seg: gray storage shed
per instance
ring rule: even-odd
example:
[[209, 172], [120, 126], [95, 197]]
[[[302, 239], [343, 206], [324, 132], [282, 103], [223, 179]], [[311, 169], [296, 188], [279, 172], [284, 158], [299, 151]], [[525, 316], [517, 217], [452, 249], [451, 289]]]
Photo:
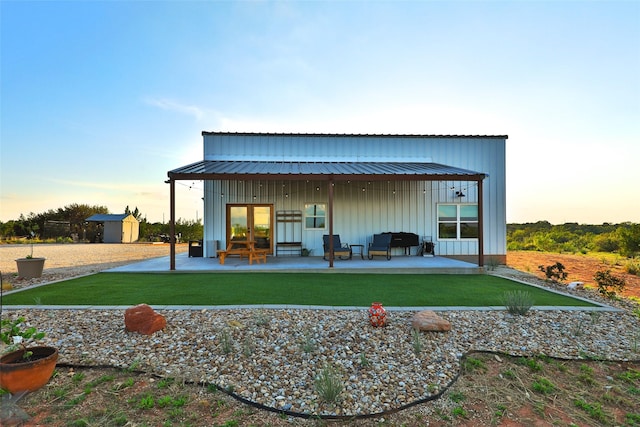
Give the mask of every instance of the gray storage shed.
[[102, 223], [103, 227], [103, 243], [132, 243], [137, 241], [139, 237], [139, 222], [132, 214], [95, 214], [85, 220], [88, 222]]

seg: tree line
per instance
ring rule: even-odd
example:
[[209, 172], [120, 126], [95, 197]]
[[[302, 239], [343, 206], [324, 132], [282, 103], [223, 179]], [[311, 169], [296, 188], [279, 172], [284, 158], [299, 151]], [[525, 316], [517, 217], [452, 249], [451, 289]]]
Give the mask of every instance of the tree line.
[[[540, 221], [533, 223], [517, 223], [507, 224], [507, 250], [525, 250], [572, 253], [605, 252], [618, 253], [623, 256], [631, 257], [640, 255], [640, 224], [628, 222], [617, 224], [604, 223], [600, 225], [569, 223], [553, 225], [546, 221]], [[95, 223], [87, 223], [86, 219], [95, 214], [110, 214], [105, 206], [92, 206], [84, 204], [72, 204], [61, 208], [53, 209], [40, 213], [21, 214], [18, 219], [0, 223], [0, 239], [9, 241], [31, 236], [44, 240], [65, 241], [93, 241], [95, 234]], [[127, 205], [124, 211], [138, 219], [140, 226], [139, 233], [141, 241], [169, 241], [169, 223], [150, 223], [136, 206], [132, 211]], [[183, 241], [203, 239], [203, 226], [200, 221], [177, 219], [176, 224], [176, 232]]]
[[[96, 223], [89, 223], [85, 220], [95, 214], [110, 214], [108, 208], [104, 206], [94, 206], [83, 204], [73, 204], [39, 213], [21, 214], [18, 219], [0, 222], [0, 238], [5, 241], [12, 241], [32, 237], [42, 241], [71, 242], [75, 241], [86, 242], [94, 242], [98, 232]], [[137, 207], [132, 210], [126, 205], [124, 214], [132, 214], [139, 222], [139, 241], [168, 241], [169, 232], [169, 223], [150, 223]], [[183, 241], [203, 239], [203, 225], [198, 221], [180, 219], [176, 220], [176, 233]]]
[[546, 221], [540, 221], [533, 223], [507, 224], [507, 250], [528, 250], [550, 252], [578, 253], [603, 252], [618, 253], [623, 256], [632, 257], [640, 255], [640, 224], [628, 222], [617, 224], [604, 223], [600, 225], [592, 225], [573, 223], [567, 223], [559, 225], [553, 225]]

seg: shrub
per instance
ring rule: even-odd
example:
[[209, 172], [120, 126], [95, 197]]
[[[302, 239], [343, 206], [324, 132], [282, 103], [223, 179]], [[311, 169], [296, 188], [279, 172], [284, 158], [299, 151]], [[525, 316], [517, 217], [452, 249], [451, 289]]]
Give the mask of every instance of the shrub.
[[23, 316], [18, 318], [17, 320], [11, 320], [6, 318], [0, 320], [0, 342], [6, 344], [6, 347], [1, 350], [7, 353], [20, 349], [24, 349], [23, 358], [27, 359], [34, 353], [31, 351], [27, 351], [27, 345], [32, 343], [45, 337], [45, 333], [39, 331], [34, 327], [28, 327]]
[[602, 409], [602, 405], [599, 403], [591, 404], [582, 399], [574, 399], [574, 405], [579, 408], [585, 411], [592, 418], [599, 421], [603, 422], [607, 421], [607, 417]]
[[220, 347], [224, 354], [229, 354], [233, 351], [234, 345], [233, 337], [232, 337], [230, 332], [226, 329], [221, 332], [220, 341]]
[[326, 403], [335, 403], [343, 389], [343, 384], [338, 374], [334, 368], [329, 365], [325, 365], [315, 379], [315, 388], [318, 394]]
[[486, 371], [487, 369], [485, 362], [482, 360], [471, 357], [467, 357], [462, 363], [462, 367], [463, 371], [468, 372], [473, 372], [476, 370]]
[[534, 301], [530, 293], [526, 291], [508, 291], [503, 294], [502, 301], [506, 308], [509, 313], [515, 315], [525, 315], [530, 309], [534, 304]]
[[556, 281], [561, 282], [567, 278], [568, 274], [563, 270], [565, 269], [564, 265], [557, 261], [555, 264], [547, 266], [546, 267], [541, 265], [539, 266], [539, 270], [543, 272], [548, 280]]
[[360, 353], [359, 357], [360, 365], [361, 367], [365, 367], [369, 365], [370, 363], [365, 353]]
[[462, 406], [458, 406], [452, 409], [452, 415], [456, 418], [460, 417], [462, 418], [466, 418], [467, 414], [467, 412]]
[[632, 275], [636, 275], [640, 276], [640, 260], [634, 259], [628, 260], [624, 267], [626, 272]]
[[411, 333], [412, 335], [412, 342], [413, 348], [415, 355], [419, 355], [422, 351], [423, 347], [422, 337], [420, 331], [414, 328]]
[[538, 377], [532, 384], [532, 389], [542, 394], [548, 394], [552, 393], [556, 390], [556, 386], [552, 382], [547, 379], [543, 377]]
[[617, 293], [621, 292], [626, 288], [626, 283], [624, 279], [616, 276], [611, 273], [611, 270], [607, 269], [608, 270], [602, 270], [595, 273], [594, 278], [597, 284], [598, 292], [605, 297], [611, 299], [615, 297]]
[[304, 337], [302, 342], [301, 345], [302, 350], [306, 353], [311, 353], [315, 351], [316, 347], [316, 342], [311, 331], [309, 330], [305, 330], [304, 333]]

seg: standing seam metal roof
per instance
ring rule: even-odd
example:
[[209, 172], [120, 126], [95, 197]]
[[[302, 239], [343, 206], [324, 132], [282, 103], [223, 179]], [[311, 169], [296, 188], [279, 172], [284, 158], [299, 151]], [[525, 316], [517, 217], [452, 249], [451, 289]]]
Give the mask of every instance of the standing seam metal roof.
[[168, 172], [169, 175], [192, 174], [234, 175], [365, 175], [483, 175], [483, 173], [436, 163], [378, 162], [311, 162], [289, 161], [217, 161], [205, 160], [181, 167]]

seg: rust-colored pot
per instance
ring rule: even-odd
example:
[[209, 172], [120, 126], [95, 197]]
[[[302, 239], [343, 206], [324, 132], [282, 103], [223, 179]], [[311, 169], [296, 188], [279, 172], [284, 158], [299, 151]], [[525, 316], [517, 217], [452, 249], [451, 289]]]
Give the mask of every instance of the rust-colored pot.
[[[39, 346], [14, 351], [5, 355], [0, 358], [0, 388], [1, 388], [13, 394], [24, 391], [32, 392], [39, 389], [47, 383], [53, 374], [58, 357], [58, 352], [56, 348], [45, 346]], [[33, 352], [28, 361], [23, 361], [23, 355], [25, 351]]]

